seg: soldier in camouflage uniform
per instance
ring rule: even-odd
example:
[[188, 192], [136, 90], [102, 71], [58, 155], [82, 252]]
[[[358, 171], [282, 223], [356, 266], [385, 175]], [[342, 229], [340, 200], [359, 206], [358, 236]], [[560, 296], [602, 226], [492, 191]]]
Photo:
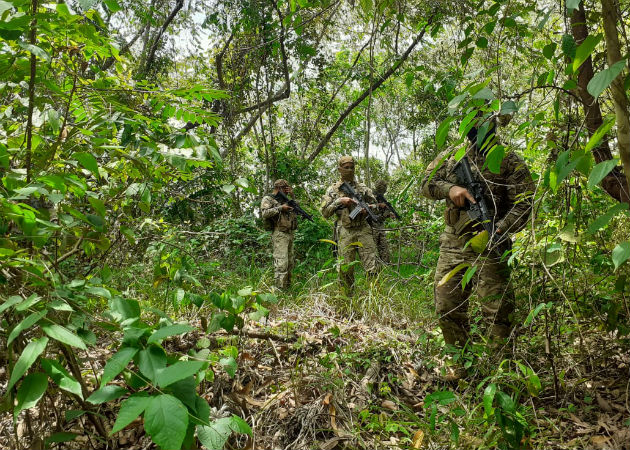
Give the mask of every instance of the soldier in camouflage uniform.
[[[376, 201], [370, 189], [363, 184], [356, 181], [354, 176], [355, 168], [354, 159], [350, 156], [342, 156], [339, 161], [338, 168], [341, 179], [329, 187], [321, 202], [321, 212], [325, 218], [336, 215], [334, 224], [338, 247], [338, 255], [344, 263], [338, 265], [340, 281], [347, 295], [352, 295], [354, 280], [354, 267], [351, 263], [355, 260], [357, 251], [367, 276], [378, 274], [379, 269], [376, 246], [372, 234], [372, 229], [366, 219], [366, 213], [359, 214], [355, 219], [350, 219], [349, 215], [357, 202], [339, 190], [345, 180], [358, 194], [362, 195], [363, 199], [373, 210], [377, 209]], [[355, 245], [357, 241], [361, 245]]]
[[[445, 343], [461, 348], [465, 346], [469, 338], [468, 299], [471, 293], [471, 282], [462, 290], [462, 280], [465, 270], [460, 270], [442, 284], [441, 280], [463, 262], [478, 266], [475, 276], [484, 317], [490, 324], [489, 334], [492, 343], [500, 342], [510, 335], [514, 305], [514, 294], [509, 282], [510, 271], [507, 262], [486, 250], [478, 255], [466, 242], [483, 229], [477, 224], [472, 223], [463, 208], [467, 200], [474, 203], [474, 199], [464, 187], [458, 186], [458, 180], [453, 170], [456, 163], [453, 157], [447, 160], [431, 175], [443, 158], [438, 157], [428, 168], [422, 187], [423, 195], [432, 200], [446, 200], [445, 221], [446, 227], [440, 238], [440, 252], [435, 275], [435, 304]], [[487, 205], [491, 208], [497, 233], [515, 233], [525, 226], [531, 211], [534, 186], [530, 172], [523, 159], [514, 152], [507, 153], [502, 161], [498, 175], [484, 166], [486, 153], [477, 149], [477, 131], [474, 127], [469, 136], [471, 143], [467, 151], [473, 174], [485, 187]], [[496, 142], [492, 125], [485, 138], [484, 145], [478, 146], [483, 150], [491, 148]], [[452, 380], [458, 379], [466, 374], [461, 366], [446, 376]]]
[[[380, 261], [384, 264], [389, 264], [391, 259], [390, 252], [385, 232], [382, 229], [387, 219], [395, 217], [394, 215], [387, 207], [383, 208], [379, 207], [378, 213], [376, 214], [379, 219], [379, 222], [375, 224], [371, 224], [373, 228], [373, 237], [377, 248]], [[380, 180], [375, 183], [374, 189], [374, 193], [385, 195], [388, 186], [386, 180]]]
[[293, 251], [294, 231], [297, 227], [297, 221], [295, 212], [293, 212], [293, 208], [286, 204], [282, 205], [273, 197], [280, 189], [288, 196], [293, 196], [293, 192], [287, 181], [282, 179], [274, 181], [274, 188], [273, 195], [268, 195], [263, 198], [261, 204], [261, 214], [263, 219], [272, 231], [272, 241], [273, 251], [275, 284], [278, 289], [286, 289], [290, 286], [291, 278], [291, 274], [294, 264], [294, 255]]

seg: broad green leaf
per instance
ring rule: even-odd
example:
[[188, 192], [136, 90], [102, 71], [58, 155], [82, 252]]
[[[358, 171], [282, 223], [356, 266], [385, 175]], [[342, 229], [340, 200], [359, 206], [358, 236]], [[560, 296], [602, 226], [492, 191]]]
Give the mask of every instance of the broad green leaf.
[[46, 337], [41, 337], [30, 342], [24, 349], [13, 369], [6, 391], [10, 391], [15, 384], [31, 366], [37, 358], [45, 349], [49, 339]]
[[45, 444], [46, 448], [49, 448], [50, 444], [54, 443], [58, 443], [67, 442], [74, 440], [79, 434], [68, 432], [57, 432], [45, 439]]
[[118, 412], [116, 420], [110, 434], [111, 435], [123, 429], [132, 422], [145, 411], [147, 407], [152, 400], [152, 398], [143, 393], [136, 394], [123, 401]]
[[471, 266], [469, 267], [468, 267], [462, 278], [462, 283], [461, 281], [462, 288], [464, 290], [466, 286], [471, 280], [478, 268], [478, 266]]
[[486, 87], [484, 87], [476, 93], [474, 94], [472, 98], [474, 99], [493, 100], [495, 99], [495, 95], [492, 91], [492, 90]]
[[109, 290], [103, 287], [95, 286], [91, 286], [86, 289], [87, 293], [109, 299], [111, 298], [111, 294]]
[[111, 381], [121, 372], [125, 369], [130, 361], [131, 361], [138, 351], [138, 349], [133, 347], [123, 347], [111, 357], [105, 365], [101, 379], [101, 385], [105, 385]]
[[232, 378], [235, 376], [238, 366], [236, 361], [234, 357], [230, 357], [228, 358], [224, 358], [220, 359], [219, 363], [223, 366], [226, 371]]
[[14, 409], [14, 421], [21, 411], [27, 409], [34, 407], [42, 397], [48, 387], [48, 378], [45, 374], [37, 372], [27, 375], [22, 382], [17, 393], [17, 403]]
[[14, 6], [10, 3], [2, 0], [1, 2], [0, 0], [0, 15], [1, 15], [6, 11], [12, 8]]
[[16, 305], [15, 308], [16, 311], [24, 311], [28, 309], [39, 302], [41, 299], [40, 295], [35, 294], [31, 294], [25, 301], [21, 303]]
[[219, 419], [214, 421], [209, 425], [197, 426], [197, 435], [203, 446], [210, 450], [219, 449], [223, 449], [227, 440], [231, 434], [233, 432], [250, 435], [251, 437], [252, 431], [249, 425], [241, 418], [235, 415], [234, 416]]
[[573, 72], [576, 72], [582, 64], [586, 61], [602, 38], [601, 35], [594, 36], [590, 34], [577, 48], [575, 57], [573, 63]]
[[231, 418], [223, 418], [213, 421], [212, 424], [208, 426], [197, 426], [197, 436], [204, 447], [211, 450], [223, 449], [232, 432], [232, 430], [230, 426]]
[[175, 324], [173, 325], [167, 326], [159, 329], [152, 333], [147, 342], [149, 344], [157, 342], [167, 337], [177, 335], [183, 334], [194, 330], [196, 328], [187, 324]]
[[444, 285], [460, 271], [465, 268], [466, 268], [470, 267], [470, 263], [460, 263], [440, 280], [438, 283], [437, 287], [440, 287]]
[[617, 245], [613, 250], [612, 255], [612, 259], [615, 266], [615, 271], [626, 261], [630, 258], [630, 241], [626, 242], [623, 242]]
[[591, 137], [587, 143], [585, 147], [585, 151], [588, 152], [592, 151], [599, 143], [609, 130], [614, 126], [616, 119], [616, 115], [610, 115], [605, 118], [603, 123], [595, 132]]
[[72, 155], [74, 159], [76, 159], [82, 166], [93, 174], [96, 178], [100, 177], [98, 169], [98, 163], [95, 157], [91, 153], [85, 152], [77, 152]]
[[17, 304], [22, 302], [24, 300], [23, 297], [15, 295], [10, 297], [1, 305], [0, 306], [0, 314], [9, 308]]
[[144, 427], [146, 431], [151, 437], [154, 443], [163, 449], [176, 450], [180, 449], [184, 440], [188, 426], [188, 413], [186, 407], [176, 398], [171, 395], [165, 394], [153, 397], [144, 412]]
[[137, 364], [142, 374], [153, 382], [157, 384], [158, 375], [160, 371], [166, 367], [166, 355], [163, 349], [154, 345], [152, 345], [147, 348], [139, 352], [137, 358]]
[[41, 59], [45, 61], [50, 61], [50, 56], [45, 50], [38, 46], [28, 43], [20, 41], [18, 44], [20, 47], [36, 56]]
[[478, 110], [471, 110], [464, 118], [461, 122], [459, 128], [459, 133], [462, 138], [465, 137], [470, 130], [474, 125], [474, 121], [472, 120], [476, 117], [477, 111]]
[[79, 4], [84, 11], [85, 11], [93, 7], [97, 2], [97, 0], [78, 0]]
[[491, 172], [496, 174], [500, 174], [501, 165], [506, 153], [504, 146], [499, 144], [492, 147], [489, 151], [486, 157], [485, 163], [490, 171]]
[[596, 232], [607, 225], [613, 217], [615, 217], [619, 212], [628, 210], [628, 203], [619, 203], [614, 205], [611, 209], [596, 219], [588, 226], [587, 230], [587, 234], [592, 234]]
[[102, 200], [98, 198], [93, 197], [89, 197], [88, 200], [90, 204], [94, 209], [101, 217], [105, 217], [106, 215], [106, 208]]
[[562, 244], [558, 243], [554, 243], [548, 247], [543, 256], [544, 264], [550, 267], [563, 261], [564, 261], [564, 251]]
[[119, 322], [132, 318], [136, 318], [140, 316], [140, 308], [139, 303], [135, 300], [124, 299], [119, 297], [114, 297], [110, 302], [110, 313], [115, 320]]
[[7, 345], [10, 345], [17, 336], [23, 331], [29, 328], [43, 318], [48, 313], [47, 309], [42, 311], [33, 313], [28, 316], [17, 325], [14, 328], [9, 335], [7, 339]]
[[459, 95], [450, 100], [447, 107], [452, 110], [456, 109], [461, 102], [468, 96], [467, 92], [464, 93]]
[[486, 249], [489, 238], [488, 233], [485, 229], [470, 239], [469, 242], [470, 247], [477, 253], [482, 253]]
[[110, 11], [111, 15], [112, 14], [121, 10], [122, 9], [117, 0], [103, 0], [103, 2], [107, 7]]
[[157, 375], [157, 383], [159, 387], [163, 388], [168, 386], [173, 383], [191, 376], [197, 373], [202, 368], [206, 361], [179, 361], [174, 364], [159, 371]]
[[94, 404], [100, 404], [111, 401], [120, 397], [128, 393], [128, 390], [120, 386], [112, 385], [108, 385], [110, 386], [105, 386], [92, 393], [86, 400], [88, 402]]
[[425, 406], [429, 407], [432, 403], [436, 403], [443, 406], [447, 405], [456, 401], [457, 399], [454, 393], [450, 391], [437, 391], [425, 397]]
[[486, 416], [490, 416], [494, 413], [493, 403], [497, 388], [496, 384], [491, 383], [484, 389], [483, 399], [483, 403]]
[[626, 65], [626, 60], [621, 60], [608, 68], [594, 75], [587, 85], [587, 90], [593, 97], [597, 98], [612, 82], [623, 70]]
[[252, 435], [252, 430], [248, 423], [240, 417], [233, 414], [231, 418], [230, 428], [235, 432], [243, 434]]
[[553, 57], [555, 53], [557, 47], [557, 43], [548, 43], [543, 49], [543, 54], [546, 58], [551, 60]]
[[230, 194], [236, 188], [234, 185], [230, 184], [228, 185], [223, 185], [221, 188], [221, 190], [225, 192], [226, 194]]
[[42, 368], [61, 389], [74, 394], [83, 400], [83, 397], [80, 383], [73, 377], [69, 373], [59, 362], [45, 358], [42, 358], [40, 363]]
[[500, 114], [512, 114], [518, 111], [518, 108], [515, 102], [511, 100], [510, 100], [503, 102], [501, 105]]
[[449, 117], [443, 121], [439, 126], [436, 133], [436, 144], [438, 148], [441, 148], [444, 144], [448, 135], [449, 129], [450, 131], [450, 126], [454, 119], [453, 117]]
[[594, 166], [589, 177], [587, 185], [588, 189], [593, 189], [600, 182], [610, 173], [617, 164], [618, 160], [616, 159], [604, 161]]
[[548, 308], [548, 305], [545, 303], [541, 303], [535, 307], [528, 315], [525, 321], [524, 322], [524, 326], [529, 326], [534, 319], [540, 312], [543, 309]]
[[57, 324], [52, 324], [48, 323], [41, 325], [42, 330], [50, 337], [56, 340], [65, 344], [85, 350], [87, 350], [85, 343], [75, 334], [71, 332], [66, 328]]
[[504, 411], [509, 413], [513, 413], [516, 409], [516, 405], [514, 401], [510, 396], [505, 393], [501, 391], [497, 391], [496, 396], [498, 400], [499, 407]]
[[574, 9], [578, 8], [579, 4], [580, 4], [581, 0], [566, 0], [566, 5], [567, 11], [569, 15], [573, 12]]

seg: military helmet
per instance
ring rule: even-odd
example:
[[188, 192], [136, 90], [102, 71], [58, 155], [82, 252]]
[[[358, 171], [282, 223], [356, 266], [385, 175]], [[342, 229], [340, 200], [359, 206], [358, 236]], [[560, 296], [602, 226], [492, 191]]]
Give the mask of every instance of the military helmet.
[[354, 157], [347, 155], [339, 158], [339, 161], [338, 164], [340, 168], [343, 164], [350, 162], [355, 163]]
[[288, 182], [284, 179], [279, 179], [274, 182], [274, 188], [280, 188], [287, 187], [289, 186]]
[[388, 184], [386, 180], [381, 179], [376, 182], [374, 186], [374, 192], [384, 194], [387, 190]]

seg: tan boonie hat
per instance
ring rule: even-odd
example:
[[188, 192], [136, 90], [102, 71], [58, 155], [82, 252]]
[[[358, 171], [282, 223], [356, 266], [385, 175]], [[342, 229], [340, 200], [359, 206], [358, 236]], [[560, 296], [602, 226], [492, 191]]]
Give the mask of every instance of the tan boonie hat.
[[280, 188], [284, 187], [289, 186], [288, 182], [286, 180], [282, 179], [279, 179], [274, 182], [274, 188]]
[[339, 160], [338, 165], [341, 166], [346, 163], [350, 162], [355, 163], [355, 161], [353, 157], [351, 156], [342, 156]]

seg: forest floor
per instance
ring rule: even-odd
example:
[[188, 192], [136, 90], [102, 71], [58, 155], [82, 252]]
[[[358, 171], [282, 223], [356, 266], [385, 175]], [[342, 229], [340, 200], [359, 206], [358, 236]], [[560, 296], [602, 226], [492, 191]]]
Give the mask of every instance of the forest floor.
[[[437, 324], [410, 324], [403, 320], [394, 324], [382, 324], [379, 320], [344, 317], [323, 298], [313, 297], [309, 304], [277, 308], [265, 322], [250, 324], [238, 335], [190, 333], [164, 342], [168, 350], [184, 353], [196, 348], [223, 348], [231, 344], [239, 349], [238, 368], [234, 379], [219, 369], [213, 382], [202, 382], [200, 394], [210, 402], [215, 418], [233, 414], [243, 417], [252, 426], [253, 436], [232, 437], [229, 444], [233, 448], [264, 449], [290, 449], [487, 448], [504, 447], [506, 432], [493, 414], [487, 415], [483, 402], [484, 390], [490, 382], [512, 388], [511, 394], [521, 399], [515, 415], [522, 422], [522, 448], [573, 448], [630, 449], [628, 385], [629, 356], [609, 347], [611, 341], [602, 331], [583, 336], [580, 345], [589, 347], [587, 358], [565, 346], [561, 356], [551, 359], [543, 352], [533, 353], [535, 337], [524, 335], [518, 339], [509, 359], [506, 352], [482, 352], [470, 360], [469, 377], [455, 385], [443, 382], [439, 376], [446, 357]], [[26, 435], [46, 436], [61, 431], [79, 434], [74, 441], [61, 444], [62, 448], [105, 448], [96, 440], [86, 416], [60, 418], [60, 414], [68, 408], [60, 394], [54, 401], [58, 408], [32, 409], [28, 420], [22, 415], [14, 435], [11, 415], [7, 412], [0, 422], [0, 448], [16, 448], [16, 438]], [[154, 448], [138, 420], [110, 440], [110, 448], [141, 449]], [[83, 359], [85, 373], [99, 371], [112, 354], [108, 349], [113, 343], [102, 342], [101, 351]], [[515, 359], [533, 368], [543, 381], [535, 396], [527, 395], [527, 381], [517, 369]], [[112, 425], [115, 419], [115, 408], [109, 404], [99, 412]], [[19, 441], [22, 448], [43, 448], [42, 442]], [[56, 430], [37, 429], [43, 423], [58, 423]], [[58, 414], [56, 421], [37, 416]], [[6, 373], [3, 369], [0, 382], [6, 384]], [[555, 384], [549, 374], [556, 371]]]

